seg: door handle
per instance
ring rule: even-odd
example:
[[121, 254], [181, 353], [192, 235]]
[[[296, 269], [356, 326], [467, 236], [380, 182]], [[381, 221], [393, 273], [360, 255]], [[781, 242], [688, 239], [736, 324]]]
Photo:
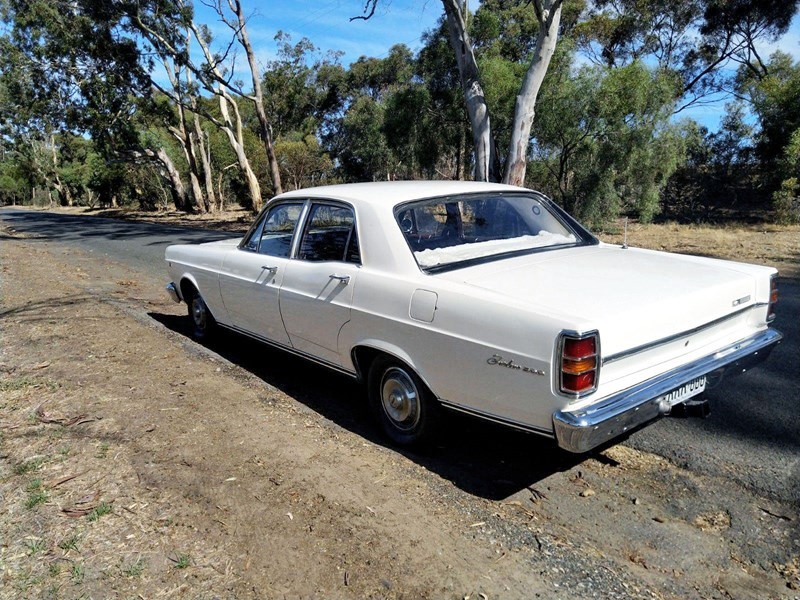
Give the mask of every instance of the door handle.
[[341, 283], [345, 285], [349, 283], [350, 279], [350, 275], [343, 275], [343, 276], [332, 274], [328, 277], [333, 280], [337, 280]]
[[279, 267], [274, 266], [272, 267], [268, 266], [264, 266], [262, 265], [261, 267], [263, 271], [264, 270], [272, 272], [277, 272], [278, 268]]

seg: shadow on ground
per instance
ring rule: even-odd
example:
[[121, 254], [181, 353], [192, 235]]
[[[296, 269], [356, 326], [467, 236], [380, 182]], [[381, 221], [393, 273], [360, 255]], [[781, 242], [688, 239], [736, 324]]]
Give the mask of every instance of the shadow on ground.
[[127, 221], [112, 218], [94, 217], [88, 219], [84, 216], [21, 210], [19, 211], [3, 211], [3, 220], [13, 231], [17, 228], [28, 236], [45, 241], [73, 242], [94, 238], [113, 241], [158, 238], [154, 241], [148, 242], [147, 245], [161, 245], [182, 242], [214, 241], [233, 237], [230, 232], [213, 231], [199, 227], [195, 228], [166, 226], [161, 224]]
[[[381, 435], [369, 412], [365, 388], [354, 380], [305, 360], [236, 334], [220, 332], [214, 339], [204, 343], [205, 347], [285, 393], [331, 421], [373, 443], [389, 447], [471, 494], [493, 500], [505, 499], [555, 473], [569, 469], [583, 461], [585, 456], [572, 455], [557, 448], [552, 440], [503, 427], [448, 411], [440, 442], [422, 452], [393, 448]], [[184, 317], [150, 312], [150, 317], [172, 331], [189, 337], [188, 321]]]

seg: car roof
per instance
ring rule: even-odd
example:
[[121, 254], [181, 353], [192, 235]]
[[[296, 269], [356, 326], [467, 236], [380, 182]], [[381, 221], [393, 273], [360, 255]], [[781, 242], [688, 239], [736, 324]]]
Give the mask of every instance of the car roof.
[[459, 194], [499, 191], [523, 191], [524, 188], [502, 184], [466, 181], [436, 180], [434, 181], [395, 181], [360, 183], [323, 186], [301, 189], [287, 192], [275, 197], [276, 200], [313, 197], [343, 200], [360, 203], [381, 204], [388, 203], [392, 205], [412, 200]]

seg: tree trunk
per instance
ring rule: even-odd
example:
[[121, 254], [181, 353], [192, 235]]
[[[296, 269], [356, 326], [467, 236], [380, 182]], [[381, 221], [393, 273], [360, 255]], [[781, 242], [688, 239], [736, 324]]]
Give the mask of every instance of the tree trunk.
[[462, 87], [473, 134], [474, 156], [474, 179], [478, 181], [499, 181], [499, 166], [488, 108], [480, 81], [478, 68], [471, 41], [467, 32], [463, 14], [458, 0], [442, 0], [447, 18], [450, 45], [455, 53]]
[[[252, 168], [244, 150], [244, 142], [241, 118], [236, 102], [223, 85], [224, 77], [216, 66], [212, 66], [212, 74], [218, 83], [215, 87], [211, 86], [207, 80], [202, 80], [207, 89], [218, 96], [222, 122], [211, 119], [227, 136], [230, 144], [237, 157], [237, 163], [247, 182], [253, 211], [259, 211], [263, 204], [259, 182]], [[201, 33], [193, 23], [190, 27], [209, 65], [217, 65], [216, 61]], [[235, 123], [231, 117], [230, 108], [232, 106], [235, 117]], [[217, 6], [219, 14], [221, 9]]]
[[58, 193], [60, 205], [72, 207], [74, 203], [71, 192], [67, 186], [63, 184], [58, 173], [58, 155], [54, 137], [51, 133], [50, 140], [50, 148], [52, 161], [53, 177], [52, 185]]
[[199, 115], [195, 112], [193, 121], [195, 139], [197, 140], [204, 178], [205, 196], [207, 204], [207, 209], [213, 211], [217, 210], [217, 201], [213, 183], [213, 177], [210, 150], [210, 144], [207, 149], [205, 141], [205, 134], [200, 125]]
[[[252, 209], [256, 212], [260, 211], [263, 204], [259, 182], [252, 168], [245, 152], [241, 118], [235, 100], [219, 85], [217, 91], [219, 97], [221, 114], [226, 125], [223, 129], [227, 136], [230, 144], [236, 155], [240, 169], [246, 180], [251, 197]], [[231, 118], [229, 107], [232, 107], [235, 117], [235, 124]]]
[[522, 84], [520, 92], [516, 99], [513, 127], [503, 183], [520, 186], [524, 185], [526, 172], [531, 130], [535, 115], [536, 100], [556, 46], [561, 12], [562, 0], [533, 0], [539, 24], [539, 32], [533, 57]]
[[171, 159], [163, 148], [159, 148], [156, 152], [149, 149], [144, 152], [149, 156], [157, 158], [166, 172], [167, 178], [169, 182], [173, 200], [177, 211], [187, 211], [187, 194], [179, 173]]
[[275, 194], [282, 194], [282, 187], [280, 171], [274, 149], [271, 126], [267, 117], [255, 53], [250, 42], [246, 27], [246, 21], [243, 14], [240, 0], [228, 0], [231, 9], [237, 17], [239, 25], [237, 36], [246, 53], [253, 83], [253, 99], [259, 124], [259, 131], [261, 139], [264, 145], [268, 161]]

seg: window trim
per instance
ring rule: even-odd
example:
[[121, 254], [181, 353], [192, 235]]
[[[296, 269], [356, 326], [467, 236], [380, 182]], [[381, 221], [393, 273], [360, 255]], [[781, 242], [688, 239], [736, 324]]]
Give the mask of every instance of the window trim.
[[[298, 238], [298, 232], [303, 226], [305, 215], [306, 217], [309, 200], [286, 199], [285, 201], [281, 201], [265, 205], [237, 247], [239, 250], [265, 256], [273, 256], [286, 259], [294, 257], [295, 245]], [[261, 225], [265, 220], [271, 209], [286, 205], [295, 205], [300, 207], [301, 211], [294, 229], [292, 233], [292, 240], [290, 246], [289, 255], [285, 257], [280, 257], [259, 252], [259, 249], [254, 250], [246, 247], [245, 244], [250, 237]], [[263, 237], [263, 227], [262, 229], [258, 246], [260, 249], [261, 241], [261, 237]]]
[[[553, 201], [542, 193], [532, 190], [509, 191], [503, 190], [497, 190], [448, 195], [425, 197], [399, 203], [392, 208], [393, 222], [398, 228], [414, 261], [422, 273], [430, 275], [459, 269], [513, 257], [572, 247], [599, 245], [599, 239]], [[397, 219], [399, 214], [414, 204], [439, 201], [444, 202], [458, 202], [465, 200], [477, 199], [492, 195], [515, 196], [522, 196], [533, 197], [547, 207], [554, 218], [575, 235], [577, 241], [573, 244], [563, 244], [511, 251], [429, 267], [420, 266], [414, 251]]]
[[[349, 264], [359, 266], [363, 265], [357, 215], [355, 208], [352, 204], [342, 201], [323, 198], [309, 198], [306, 202], [306, 206], [303, 214], [302, 230], [295, 241], [296, 245], [293, 249], [292, 258], [307, 263], [336, 263]], [[311, 217], [313, 209], [316, 205], [337, 207], [350, 210], [353, 216], [353, 227], [349, 233], [342, 258], [338, 260], [325, 260], [315, 261], [303, 259], [299, 256], [299, 252], [303, 238], [306, 234], [311, 223]], [[346, 260], [348, 253], [349, 247], [352, 240], [353, 232], [359, 240], [359, 262], [353, 262]]]

